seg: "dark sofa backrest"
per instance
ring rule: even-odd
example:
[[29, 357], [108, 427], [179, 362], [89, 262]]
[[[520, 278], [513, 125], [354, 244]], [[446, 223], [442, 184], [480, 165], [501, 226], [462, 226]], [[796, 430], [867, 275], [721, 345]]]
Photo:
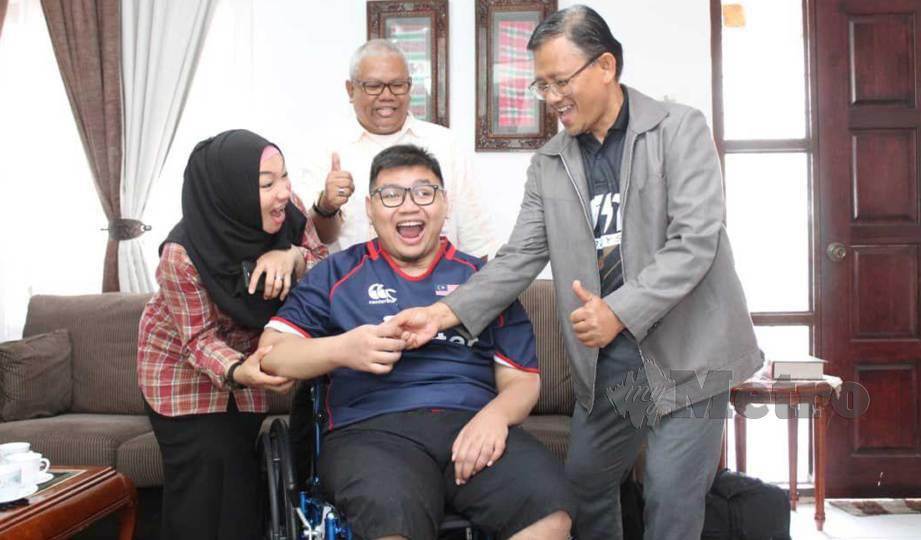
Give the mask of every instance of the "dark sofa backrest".
[[[31, 298], [24, 330], [25, 337], [61, 328], [69, 330], [73, 352], [73, 392], [71, 412], [125, 414], [144, 414], [143, 401], [136, 379], [137, 332], [140, 315], [150, 295], [140, 294], [106, 293], [80, 296], [37, 295]], [[520, 298], [531, 319], [537, 338], [537, 350], [541, 371], [541, 395], [533, 413], [572, 415], [574, 400], [568, 360], [564, 349], [552, 280], [536, 280]], [[279, 414], [289, 411], [290, 397], [269, 393], [270, 412]]]
[[575, 401], [570, 373], [568, 357], [565, 351], [559, 319], [556, 312], [556, 303], [553, 280], [535, 280], [522, 295], [520, 299], [532, 322], [537, 340], [537, 351], [541, 372], [541, 390], [539, 400], [534, 410], [534, 414], [551, 414], [572, 415]]
[[118, 293], [107, 293], [81, 296], [64, 296], [36, 295], [31, 298], [23, 336], [34, 335], [61, 328], [67, 329], [71, 337], [73, 370], [73, 395], [70, 412], [124, 414], [144, 414], [143, 401], [136, 379], [136, 362], [138, 325], [143, 308], [150, 296], [145, 294], [133, 295]]

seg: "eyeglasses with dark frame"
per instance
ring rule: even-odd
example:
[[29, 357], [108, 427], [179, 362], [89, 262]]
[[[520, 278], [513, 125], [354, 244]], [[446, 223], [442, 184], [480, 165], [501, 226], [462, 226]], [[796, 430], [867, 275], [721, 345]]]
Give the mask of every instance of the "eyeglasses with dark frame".
[[383, 186], [370, 192], [370, 196], [378, 195], [383, 205], [388, 208], [394, 208], [399, 207], [405, 202], [406, 194], [409, 193], [412, 200], [417, 206], [430, 206], [434, 201], [438, 190], [445, 191], [441, 186], [430, 184], [419, 184], [414, 186], [405, 188], [397, 186]]
[[535, 81], [530, 84], [528, 88], [534, 97], [539, 100], [545, 100], [548, 93], [552, 92], [559, 97], [565, 97], [571, 95], [571, 90], [567, 90], [569, 83], [577, 76], [587, 68], [598, 60], [606, 51], [596, 55], [589, 60], [580, 68], [567, 78], [548, 83], [541, 81]]
[[389, 89], [392, 94], [396, 96], [406, 94], [410, 91], [412, 84], [412, 79], [400, 80], [391, 81], [386, 83], [381, 81], [373, 80], [364, 81], [360, 80], [352, 81], [357, 85], [368, 95], [373, 96], [377, 96], [382, 94], [385, 88]]

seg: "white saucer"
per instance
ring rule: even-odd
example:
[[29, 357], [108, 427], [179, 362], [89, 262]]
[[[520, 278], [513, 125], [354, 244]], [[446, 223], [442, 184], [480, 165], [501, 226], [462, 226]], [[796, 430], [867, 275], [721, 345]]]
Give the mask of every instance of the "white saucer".
[[35, 481], [38, 484], [42, 484], [51, 480], [55, 477], [53, 474], [46, 472], [40, 473], [36, 476]]
[[19, 492], [12, 495], [6, 496], [0, 495], [0, 503], [8, 502], [16, 500], [33, 494], [38, 491], [38, 486], [35, 484], [30, 484], [28, 485], [21, 486]]

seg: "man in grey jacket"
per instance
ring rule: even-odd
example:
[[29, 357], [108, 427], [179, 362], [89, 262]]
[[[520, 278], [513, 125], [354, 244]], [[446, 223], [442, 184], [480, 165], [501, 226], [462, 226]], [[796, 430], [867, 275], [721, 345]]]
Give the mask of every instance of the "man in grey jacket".
[[518, 219], [509, 241], [481, 271], [442, 302], [402, 312], [397, 317], [411, 346], [419, 346], [439, 330], [459, 325], [475, 336], [530, 284], [547, 262], [551, 263], [561, 319], [578, 403], [573, 414], [567, 472], [581, 503], [575, 527], [578, 540], [622, 538], [619, 485], [632, 466], [643, 441], [647, 444], [644, 478], [646, 540], [700, 538], [706, 496], [717, 468], [729, 388], [751, 376], [762, 363], [723, 221], [725, 212], [719, 161], [703, 114], [686, 106], [659, 102], [619, 83], [623, 62], [622, 48], [602, 18], [590, 7], [574, 6], [551, 15], [536, 28], [527, 47], [535, 53], [536, 78], [530, 89], [558, 114], [564, 129], [533, 156]]

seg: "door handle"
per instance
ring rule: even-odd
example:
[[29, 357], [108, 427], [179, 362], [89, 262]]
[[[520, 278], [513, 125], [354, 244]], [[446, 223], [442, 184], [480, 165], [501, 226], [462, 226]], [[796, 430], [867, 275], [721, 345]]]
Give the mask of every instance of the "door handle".
[[826, 249], [826, 254], [829, 259], [833, 262], [840, 262], [846, 258], [847, 252], [847, 247], [843, 244], [839, 242], [833, 242], [828, 245]]

